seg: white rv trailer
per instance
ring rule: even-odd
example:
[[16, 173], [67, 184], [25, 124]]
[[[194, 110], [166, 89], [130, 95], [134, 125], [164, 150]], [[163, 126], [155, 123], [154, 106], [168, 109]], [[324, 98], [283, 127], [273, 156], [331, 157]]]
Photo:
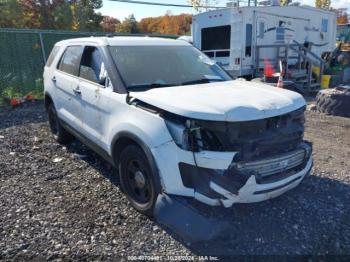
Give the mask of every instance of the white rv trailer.
[[[244, 7], [232, 7], [220, 9], [194, 15], [192, 27], [193, 41], [194, 46], [203, 51], [234, 76], [246, 76], [253, 75], [256, 69], [264, 67], [262, 58], [274, 60], [281, 50], [276, 48], [259, 48], [259, 54], [257, 54], [257, 46], [270, 45], [283, 45], [296, 43], [295, 41], [301, 44], [308, 43], [312, 43], [312, 50], [319, 58], [323, 52], [330, 52], [335, 48], [336, 42], [336, 13], [307, 6], [246, 6]], [[289, 49], [288, 56], [292, 56], [293, 51]], [[288, 60], [288, 63], [296, 63], [296, 61]]]

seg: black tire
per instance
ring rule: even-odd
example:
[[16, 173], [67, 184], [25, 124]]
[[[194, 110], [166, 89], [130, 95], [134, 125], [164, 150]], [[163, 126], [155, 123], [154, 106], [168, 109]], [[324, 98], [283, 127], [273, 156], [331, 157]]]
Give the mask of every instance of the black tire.
[[138, 145], [128, 145], [121, 153], [119, 163], [120, 184], [129, 201], [134, 208], [141, 213], [151, 217], [154, 215], [154, 208], [159, 192], [157, 179], [155, 174], [152, 173], [151, 167], [143, 150]]
[[48, 107], [48, 114], [49, 124], [51, 131], [54, 136], [55, 140], [59, 143], [64, 144], [66, 144], [72, 141], [74, 138], [70, 133], [63, 128], [57, 115], [56, 109], [55, 108], [53, 104], [50, 104]]
[[317, 96], [316, 99], [316, 107], [318, 111], [324, 113], [337, 116], [350, 117], [350, 95], [345, 92], [344, 93], [337, 91], [332, 92], [332, 90], [328, 91], [320, 91]]

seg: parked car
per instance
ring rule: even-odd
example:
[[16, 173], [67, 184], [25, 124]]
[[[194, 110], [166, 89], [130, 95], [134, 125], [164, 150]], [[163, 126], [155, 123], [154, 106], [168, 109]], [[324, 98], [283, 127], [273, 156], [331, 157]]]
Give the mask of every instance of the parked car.
[[50, 128], [58, 142], [67, 143], [75, 136], [118, 169], [122, 188], [133, 206], [142, 213], [152, 215], [157, 196], [162, 193], [191, 197], [212, 206], [219, 205], [230, 207], [235, 203], [251, 203], [273, 198], [297, 186], [310, 171], [312, 166], [311, 145], [303, 140], [305, 100], [299, 94], [260, 83], [234, 80], [220, 67], [204, 54], [185, 41], [145, 37], [93, 37], [61, 41], [55, 45], [44, 69], [45, 103], [48, 112]]

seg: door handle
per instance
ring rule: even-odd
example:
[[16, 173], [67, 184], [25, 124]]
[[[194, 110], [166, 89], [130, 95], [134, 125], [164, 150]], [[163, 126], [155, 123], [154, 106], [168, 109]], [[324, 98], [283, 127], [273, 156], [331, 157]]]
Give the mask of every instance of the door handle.
[[77, 87], [73, 89], [73, 92], [76, 94], [81, 94], [81, 91], [79, 87]]
[[54, 76], [50, 79], [55, 83], [56, 83], [57, 80], [55, 76]]

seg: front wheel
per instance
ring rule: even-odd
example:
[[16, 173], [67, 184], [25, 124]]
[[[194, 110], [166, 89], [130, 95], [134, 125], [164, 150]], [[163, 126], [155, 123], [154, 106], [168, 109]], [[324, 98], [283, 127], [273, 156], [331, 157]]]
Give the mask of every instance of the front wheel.
[[121, 186], [131, 204], [135, 209], [144, 214], [148, 216], [153, 216], [154, 207], [159, 193], [157, 189], [156, 184], [155, 176], [152, 172], [151, 168], [146, 156], [140, 147], [133, 145], [128, 145], [122, 152], [120, 157], [119, 166], [119, 170]]

